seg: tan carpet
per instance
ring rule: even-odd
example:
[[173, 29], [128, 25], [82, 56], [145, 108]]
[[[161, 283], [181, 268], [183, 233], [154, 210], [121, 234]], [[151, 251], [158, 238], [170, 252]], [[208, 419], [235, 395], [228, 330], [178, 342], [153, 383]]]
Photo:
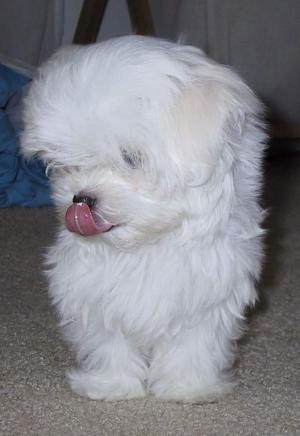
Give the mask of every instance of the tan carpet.
[[160, 402], [152, 398], [116, 403], [107, 403], [88, 400], [75, 395], [69, 389], [64, 380], [65, 369], [72, 363], [72, 358], [57, 334], [55, 317], [48, 303], [46, 288], [40, 273], [42, 253], [54, 233], [53, 212], [47, 209], [33, 210], [9, 209], [0, 211], [0, 242], [1, 252], [0, 275], [0, 329], [1, 333], [0, 342], [0, 434], [14, 436], [21, 435], [54, 436], [101, 435], [172, 435], [234, 435], [300, 435], [299, 410], [299, 378], [300, 240], [300, 155], [277, 156], [268, 162], [265, 203], [271, 208], [267, 226], [271, 228], [268, 238], [268, 251], [264, 276], [261, 284], [262, 300], [255, 313], [250, 314], [248, 336], [240, 343], [240, 357], [237, 367], [240, 383], [234, 393], [215, 404], [199, 405], [185, 405]]

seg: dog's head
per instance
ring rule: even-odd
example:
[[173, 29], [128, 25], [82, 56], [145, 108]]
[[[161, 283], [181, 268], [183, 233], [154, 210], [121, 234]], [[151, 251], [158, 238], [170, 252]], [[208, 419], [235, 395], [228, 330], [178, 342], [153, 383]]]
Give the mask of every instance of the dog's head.
[[60, 50], [41, 69], [31, 88], [25, 103], [25, 128], [22, 138], [22, 151], [26, 157], [39, 156], [47, 166], [56, 205], [69, 230], [83, 235], [96, 235], [106, 241], [123, 248], [134, 246], [182, 229], [187, 222], [199, 219], [210, 212], [226, 187], [225, 179], [234, 163], [247, 121], [259, 110], [259, 104], [247, 86], [233, 73], [207, 59], [200, 50], [150, 38], [130, 36], [86, 47], [74, 46]]

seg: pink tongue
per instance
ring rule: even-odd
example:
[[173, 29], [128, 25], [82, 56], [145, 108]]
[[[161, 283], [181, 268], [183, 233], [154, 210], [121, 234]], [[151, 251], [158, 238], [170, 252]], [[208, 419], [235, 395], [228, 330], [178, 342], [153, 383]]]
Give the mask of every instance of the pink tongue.
[[74, 203], [68, 208], [66, 212], [65, 219], [66, 226], [69, 231], [77, 233], [86, 236], [106, 232], [113, 226], [103, 221], [96, 222], [92, 214], [90, 207], [85, 203]]

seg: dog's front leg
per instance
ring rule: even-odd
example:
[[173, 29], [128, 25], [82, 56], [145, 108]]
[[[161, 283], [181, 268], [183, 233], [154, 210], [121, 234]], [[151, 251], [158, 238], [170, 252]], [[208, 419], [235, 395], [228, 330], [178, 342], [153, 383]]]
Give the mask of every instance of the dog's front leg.
[[86, 396], [92, 399], [99, 399], [111, 401], [141, 397], [145, 395], [144, 384], [146, 376], [146, 365], [142, 355], [130, 340], [124, 337], [120, 332], [104, 331], [93, 331], [89, 330], [76, 345], [79, 364], [79, 369], [73, 369], [67, 372], [67, 377], [73, 391], [81, 395]]
[[223, 325], [222, 316], [217, 310], [191, 328], [185, 327], [173, 338], [167, 338], [158, 345], [154, 350], [149, 371], [149, 390], [157, 397], [167, 400], [190, 402], [200, 402], [213, 401], [218, 397], [231, 391], [234, 385], [231, 379], [228, 369], [232, 364], [234, 356], [234, 343], [231, 339], [234, 335], [234, 324], [228, 331], [228, 325]]

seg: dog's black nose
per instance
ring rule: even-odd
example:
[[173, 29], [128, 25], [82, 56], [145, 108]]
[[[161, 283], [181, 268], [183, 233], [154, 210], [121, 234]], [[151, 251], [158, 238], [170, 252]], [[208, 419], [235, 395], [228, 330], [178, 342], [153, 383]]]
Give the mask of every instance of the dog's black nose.
[[90, 195], [81, 194], [77, 194], [79, 195], [74, 195], [73, 199], [73, 203], [84, 203], [88, 205], [89, 207], [93, 207], [95, 205], [96, 201], [96, 199], [89, 196]]

